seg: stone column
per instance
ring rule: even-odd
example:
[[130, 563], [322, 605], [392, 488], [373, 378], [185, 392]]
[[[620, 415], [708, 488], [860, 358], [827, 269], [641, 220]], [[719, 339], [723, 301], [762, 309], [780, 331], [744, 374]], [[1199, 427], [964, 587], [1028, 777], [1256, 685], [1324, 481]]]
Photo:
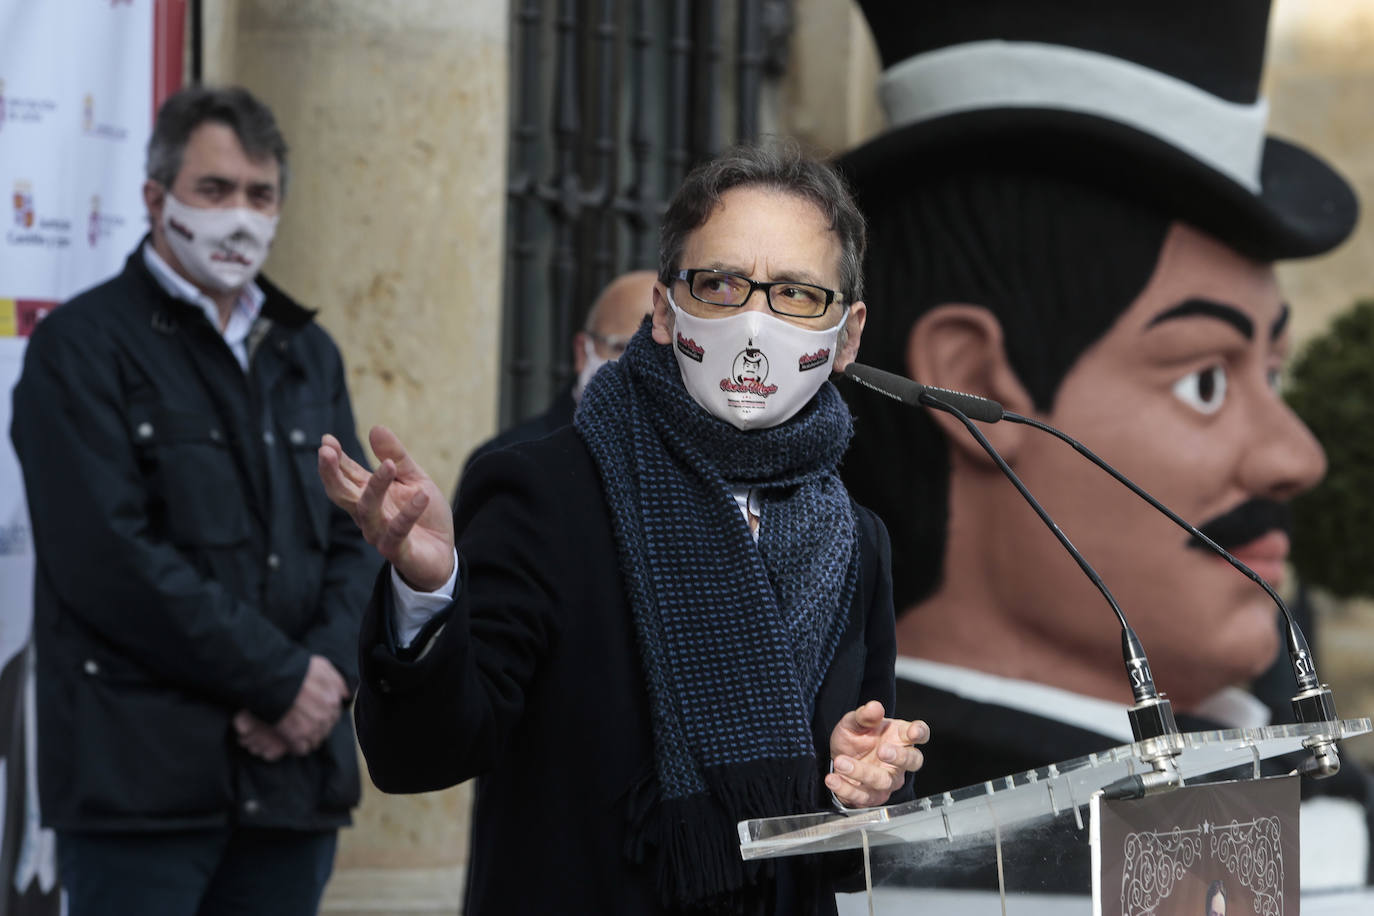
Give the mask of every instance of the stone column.
[[795, 137], [818, 155], [835, 156], [879, 133], [886, 122], [875, 89], [881, 66], [870, 30], [857, 3], [831, 0], [795, 0], [795, 25], [787, 60], [787, 71], [780, 82], [778, 119], [780, 132]]
[[[359, 432], [381, 422], [395, 430], [445, 491], [450, 490], [468, 450], [495, 430], [502, 293], [507, 112], [508, 6], [503, 0], [459, 3], [437, 0], [204, 0], [205, 81], [243, 83], [274, 109], [290, 146], [291, 178], [276, 242], [265, 272], [306, 305], [313, 307], [344, 353]], [[452, 913], [457, 911], [468, 837], [469, 788], [412, 797], [382, 796], [364, 777], [365, 795], [353, 829], [345, 832], [323, 911], [358, 913]]]
[[1302, 340], [1322, 331], [1334, 315], [1347, 309], [1357, 299], [1374, 295], [1368, 266], [1374, 258], [1374, 225], [1367, 215], [1374, 204], [1374, 160], [1370, 157], [1371, 135], [1368, 100], [1374, 96], [1374, 7], [1365, 0], [1325, 0], [1320, 4], [1297, 0], [1276, 0], [1272, 8], [1264, 91], [1270, 102], [1270, 132], [1316, 152], [1339, 170], [1354, 187], [1361, 200], [1363, 215], [1352, 237], [1333, 253], [1317, 258], [1281, 264], [1278, 271], [1286, 295], [1293, 304], [1294, 338]]

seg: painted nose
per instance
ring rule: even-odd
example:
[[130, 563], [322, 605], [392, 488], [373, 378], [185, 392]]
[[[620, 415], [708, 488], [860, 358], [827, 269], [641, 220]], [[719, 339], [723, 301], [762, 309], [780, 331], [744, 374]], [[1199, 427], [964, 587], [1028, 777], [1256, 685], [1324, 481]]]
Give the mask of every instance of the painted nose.
[[1241, 466], [1241, 482], [1248, 492], [1280, 501], [1287, 501], [1316, 485], [1327, 471], [1325, 453], [1317, 439], [1292, 409], [1275, 394], [1266, 390], [1260, 422], [1256, 426]]

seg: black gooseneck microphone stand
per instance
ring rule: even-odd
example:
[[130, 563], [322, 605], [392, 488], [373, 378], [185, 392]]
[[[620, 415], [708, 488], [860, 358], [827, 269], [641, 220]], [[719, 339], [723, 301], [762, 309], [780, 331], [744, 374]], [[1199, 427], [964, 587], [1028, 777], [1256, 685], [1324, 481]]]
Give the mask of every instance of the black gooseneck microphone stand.
[[[1142, 646], [1115, 600], [1094, 571], [971, 420], [970, 415], [986, 423], [1004, 420], [1023, 424], [1059, 438], [1260, 586], [1283, 613], [1286, 623], [1288, 652], [1298, 689], [1291, 702], [1297, 720], [1302, 723], [1331, 722], [1337, 718], [1331, 689], [1319, 680], [1307, 640], [1280, 596], [1262, 577], [1071, 436], [1047, 424], [1006, 410], [995, 401], [961, 392], [925, 386], [904, 377], [852, 362], [843, 373], [863, 386], [909, 405], [941, 410], [956, 417], [997, 464], [1111, 605], [1122, 627], [1123, 654], [1135, 701], [1128, 711], [1136, 741], [1141, 743], [1156, 772], [1132, 779], [1139, 785], [1117, 787], [1111, 794], [1133, 796], [1175, 783], [1177, 773], [1168, 762], [1182, 748], [1170, 702], [1156, 689]], [[1334, 735], [1321, 734], [1304, 742], [1312, 754], [1297, 772], [1318, 778], [1333, 775], [1341, 767]]]

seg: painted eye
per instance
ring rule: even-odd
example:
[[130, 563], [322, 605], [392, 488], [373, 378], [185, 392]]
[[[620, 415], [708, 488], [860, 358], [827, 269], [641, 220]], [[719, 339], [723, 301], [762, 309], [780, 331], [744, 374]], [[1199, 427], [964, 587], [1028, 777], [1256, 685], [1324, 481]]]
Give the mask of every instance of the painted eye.
[[1281, 369], [1274, 368], [1267, 371], [1266, 376], [1266, 380], [1268, 385], [1272, 391], [1277, 392], [1281, 390], [1283, 379], [1283, 373]]
[[1224, 403], [1227, 389], [1227, 377], [1225, 368], [1220, 365], [1214, 365], [1189, 374], [1178, 380], [1173, 387], [1173, 394], [1186, 404], [1201, 413], [1211, 415], [1218, 411]]

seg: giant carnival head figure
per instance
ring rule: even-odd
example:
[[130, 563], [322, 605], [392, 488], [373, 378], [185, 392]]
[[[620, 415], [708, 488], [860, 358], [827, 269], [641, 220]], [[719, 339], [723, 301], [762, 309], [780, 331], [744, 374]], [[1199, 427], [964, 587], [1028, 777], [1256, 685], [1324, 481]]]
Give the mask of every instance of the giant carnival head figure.
[[[886, 133], [842, 158], [872, 228], [866, 274], [873, 303], [862, 361], [934, 385], [981, 394], [1068, 431], [1276, 583], [1288, 548], [1282, 508], [1324, 473], [1323, 451], [1275, 390], [1289, 340], [1289, 308], [1275, 280], [1274, 261], [1325, 253], [1349, 235], [1358, 212], [1353, 192], [1327, 164], [1295, 144], [1266, 135], [1266, 104], [1259, 96], [1269, 5], [1259, 0], [1122, 0], [967, 0], [959, 3], [863, 2], [885, 69], [880, 90], [892, 124]], [[843, 470], [855, 498], [880, 510], [892, 534], [902, 652], [1111, 699], [1128, 697], [1115, 621], [1105, 602], [961, 425], [947, 415], [921, 415], [894, 401], [850, 388], [857, 434]], [[1002, 423], [985, 432], [1112, 589], [1149, 651], [1157, 681], [1183, 709], [1266, 668], [1278, 650], [1273, 605], [1261, 591], [1064, 445], [1032, 429]]]

